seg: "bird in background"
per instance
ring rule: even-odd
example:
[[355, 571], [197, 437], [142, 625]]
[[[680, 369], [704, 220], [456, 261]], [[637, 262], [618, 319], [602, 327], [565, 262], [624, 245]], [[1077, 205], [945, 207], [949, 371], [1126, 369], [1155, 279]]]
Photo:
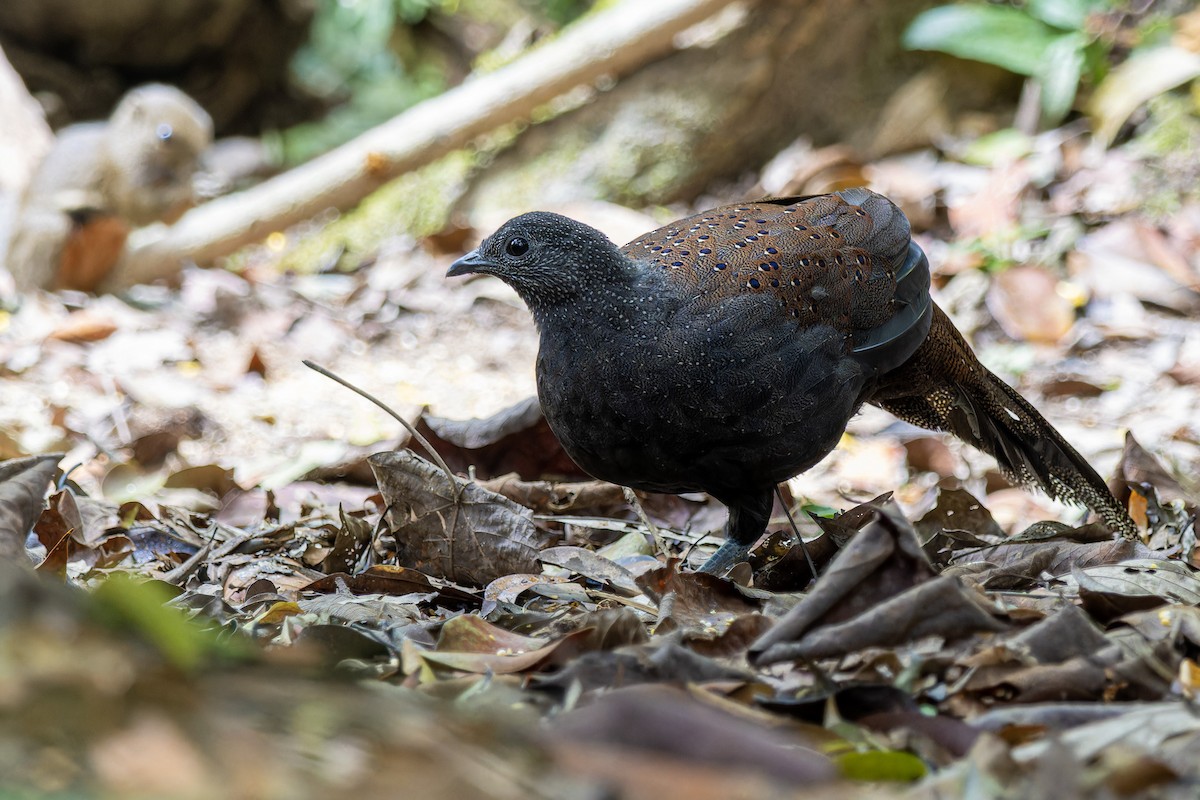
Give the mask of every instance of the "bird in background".
[[574, 462], [597, 478], [637, 489], [669, 493], [705, 491], [729, 508], [725, 542], [700, 569], [719, 574], [744, 558], [767, 527], [776, 485], [812, 467], [833, 449], [862, 403], [870, 403], [922, 428], [949, 432], [994, 457], [1007, 477], [1055, 498], [1088, 506], [1113, 532], [1136, 537], [1137, 526], [1092, 467], [1027, 400], [981, 364], [963, 337], [930, 296], [930, 267], [924, 251], [912, 241], [909, 220], [889, 199], [864, 188], [824, 195], [766, 200], [715, 208], [666, 225], [620, 247], [588, 225], [554, 213], [532, 212], [513, 218], [450, 267], [447, 275], [493, 274], [511, 286], [530, 309], [541, 337], [536, 372], [539, 399], [550, 427]]

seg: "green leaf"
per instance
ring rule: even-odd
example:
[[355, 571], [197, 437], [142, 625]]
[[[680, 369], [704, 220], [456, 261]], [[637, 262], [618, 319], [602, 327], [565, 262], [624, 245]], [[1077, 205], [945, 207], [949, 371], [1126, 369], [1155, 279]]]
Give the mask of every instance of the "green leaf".
[[194, 622], [178, 609], [165, 605], [173, 597], [172, 588], [158, 581], [141, 581], [122, 573], [114, 573], [98, 586], [93, 595], [100, 615], [117, 627], [135, 632], [148, 641], [173, 665], [185, 671], [195, 669], [214, 656], [236, 657], [245, 649], [235, 640], [222, 640], [211, 630]]
[[917, 757], [904, 751], [870, 751], [845, 753], [836, 759], [843, 776], [847, 779], [866, 782], [912, 782], [924, 777], [927, 771], [924, 763]]
[[828, 519], [832, 519], [840, 513], [839, 509], [812, 502], [804, 502], [801, 506], [801, 510], [808, 514]]
[[944, 52], [962, 58], [992, 64], [1021, 75], [1035, 76], [1040, 68], [1047, 48], [1060, 35], [1042, 22], [1015, 8], [1006, 6], [952, 5], [931, 9], [917, 16], [904, 33], [902, 41], [906, 48]]
[[1030, 154], [1033, 149], [1033, 140], [1028, 136], [1012, 128], [1005, 128], [979, 137], [968, 144], [961, 156], [964, 163], [991, 167], [1002, 163], [1015, 161]]
[[1028, 0], [1026, 7], [1030, 15], [1048, 24], [1062, 29], [1076, 31], [1082, 30], [1089, 14], [1104, 10], [1113, 6], [1111, 0]]
[[1085, 62], [1085, 49], [1088, 42], [1083, 34], [1074, 33], [1062, 36], [1053, 41], [1046, 50], [1044, 62], [1037, 78], [1041, 86], [1041, 105], [1044, 125], [1052, 125], [1059, 123], [1071, 109], [1075, 99]]

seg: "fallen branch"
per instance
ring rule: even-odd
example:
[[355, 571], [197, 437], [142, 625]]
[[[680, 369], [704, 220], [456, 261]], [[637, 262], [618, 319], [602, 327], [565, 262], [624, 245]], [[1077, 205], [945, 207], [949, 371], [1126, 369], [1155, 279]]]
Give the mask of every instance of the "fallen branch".
[[672, 50], [675, 35], [712, 15], [733, 0], [655, 0], [651, 2], [627, 2], [567, 29], [562, 35], [493, 73], [482, 75], [418, 105], [336, 149], [247, 191], [221, 198], [192, 210], [158, 235], [134, 243], [101, 289], [110, 290], [173, 275], [185, 260], [204, 265], [272, 232], [315, 216], [328, 208], [347, 209], [384, 183], [433, 160], [506, 123], [527, 117], [535, 108], [572, 89], [607, 75], [623, 75]]

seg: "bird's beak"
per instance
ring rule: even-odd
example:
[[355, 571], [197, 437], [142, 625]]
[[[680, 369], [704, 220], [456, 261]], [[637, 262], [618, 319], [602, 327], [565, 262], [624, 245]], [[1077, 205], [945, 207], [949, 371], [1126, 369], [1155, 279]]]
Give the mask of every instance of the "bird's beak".
[[480, 254], [479, 248], [466, 254], [454, 262], [446, 273], [446, 277], [455, 277], [474, 273], [491, 271], [494, 267], [493, 263]]

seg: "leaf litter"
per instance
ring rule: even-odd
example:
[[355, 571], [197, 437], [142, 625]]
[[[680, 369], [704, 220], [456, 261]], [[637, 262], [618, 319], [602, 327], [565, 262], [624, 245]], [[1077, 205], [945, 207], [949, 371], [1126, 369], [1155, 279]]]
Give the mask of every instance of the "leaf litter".
[[[928, 153], [859, 163], [849, 151], [796, 144], [762, 174], [761, 183], [803, 194], [850, 175], [867, 175], [909, 209], [936, 270], [935, 290], [987, 362], [1029, 395], [1102, 471], [1145, 532], [1142, 541], [1113, 540], [1074, 510], [1013, 490], [985, 458], [867, 408], [824, 464], [790, 482], [782, 497], [799, 521], [800, 546], [777, 505], [771, 534], [728, 581], [690, 571], [713, 545], [724, 511], [705, 496], [634, 496], [585, 476], [560, 451], [531, 397], [535, 342], [527, 316], [506, 289], [484, 279], [450, 292], [440, 282], [447, 254], [417, 241], [392, 245], [360, 273], [287, 276], [268, 284], [227, 273], [186, 271], [180, 290], [146, 289], [130, 299], [34, 297], [9, 319], [0, 354], [0, 549], [0, 766], [3, 781], [50, 795], [306, 797], [347, 790], [368, 797], [417, 792], [430, 797], [1191, 797], [1200, 778], [1200, 622], [1195, 520], [1200, 494], [1199, 204], [1187, 195], [1166, 212], [1138, 173], [1152, 166], [1135, 142], [1104, 152], [1083, 149], [1069, 128], [1032, 136], [995, 164], [984, 146], [963, 150], [962, 162]], [[386, 396], [434, 447], [448, 474], [397, 425], [299, 365], [302, 357], [328, 363]], [[28, 553], [41, 577], [15, 566]]]

